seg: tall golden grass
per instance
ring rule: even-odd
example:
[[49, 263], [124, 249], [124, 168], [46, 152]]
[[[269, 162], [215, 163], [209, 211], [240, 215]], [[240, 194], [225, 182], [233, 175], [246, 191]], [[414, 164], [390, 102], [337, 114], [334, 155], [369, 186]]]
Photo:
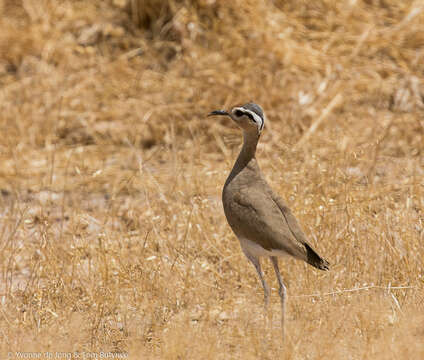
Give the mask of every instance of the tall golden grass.
[[[18, 357], [17, 352], [52, 352], [58, 359], [73, 351], [99, 357], [100, 352], [126, 353], [134, 359], [418, 359], [424, 356], [424, 247], [424, 5], [422, 1], [372, 0], [267, 1], [241, 0], [116, 0], [104, 1], [0, 0], [0, 265], [0, 358]], [[277, 286], [269, 263], [264, 268], [272, 286], [271, 321], [264, 321], [262, 291], [253, 267], [247, 262], [223, 215], [219, 193], [241, 143], [239, 131], [228, 120], [205, 118], [208, 111], [252, 100], [262, 105], [268, 118], [258, 151], [260, 166], [275, 189], [286, 199], [308, 233], [314, 247], [333, 264], [330, 272], [323, 273], [290, 259], [280, 263], [288, 289], [287, 342], [281, 346]]]

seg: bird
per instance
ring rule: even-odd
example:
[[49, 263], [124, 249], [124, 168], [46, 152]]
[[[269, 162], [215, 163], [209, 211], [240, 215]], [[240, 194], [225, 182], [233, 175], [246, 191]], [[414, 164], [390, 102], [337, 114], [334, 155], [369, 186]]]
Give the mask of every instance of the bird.
[[278, 282], [281, 307], [281, 321], [282, 333], [284, 342], [285, 314], [285, 308], [287, 296], [287, 289], [281, 277], [277, 258], [289, 256], [302, 260], [320, 270], [329, 270], [329, 262], [322, 257], [313, 249], [300, 225], [286, 203], [278, 194], [274, 192], [265, 179], [261, 171], [256, 158], [256, 150], [259, 139], [265, 125], [266, 117], [262, 108], [255, 103], [250, 102], [243, 105], [232, 107], [229, 111], [223, 110], [215, 110], [209, 113], [208, 116], [228, 116], [241, 128], [243, 135], [243, 145], [232, 169], [225, 182], [222, 193], [222, 200], [224, 211], [227, 221], [240, 243], [242, 251], [255, 268], [261, 282], [264, 292], [264, 303], [266, 311], [269, 302], [270, 290], [265, 280], [261, 265], [260, 258], [269, 257], [273, 266]]

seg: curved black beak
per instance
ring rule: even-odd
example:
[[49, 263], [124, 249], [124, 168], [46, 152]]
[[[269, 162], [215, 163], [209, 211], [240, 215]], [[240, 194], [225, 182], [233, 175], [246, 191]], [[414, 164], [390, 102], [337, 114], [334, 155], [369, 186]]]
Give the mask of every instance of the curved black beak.
[[216, 110], [211, 112], [206, 116], [222, 115], [227, 116], [229, 116], [229, 113], [227, 111], [223, 110]]

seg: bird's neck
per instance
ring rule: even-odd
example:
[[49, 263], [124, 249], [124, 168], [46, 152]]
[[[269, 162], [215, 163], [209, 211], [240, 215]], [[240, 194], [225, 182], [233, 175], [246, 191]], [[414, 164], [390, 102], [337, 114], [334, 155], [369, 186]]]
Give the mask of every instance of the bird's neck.
[[251, 132], [243, 131], [243, 145], [235, 164], [235, 166], [241, 167], [245, 167], [255, 156], [257, 146], [259, 139], [259, 134]]
[[226, 185], [238, 174], [247, 166], [253, 161], [253, 166], [257, 166], [256, 161], [255, 155], [258, 142], [259, 138], [259, 134], [251, 132], [243, 131], [243, 145], [241, 150], [231, 172], [226, 182]]

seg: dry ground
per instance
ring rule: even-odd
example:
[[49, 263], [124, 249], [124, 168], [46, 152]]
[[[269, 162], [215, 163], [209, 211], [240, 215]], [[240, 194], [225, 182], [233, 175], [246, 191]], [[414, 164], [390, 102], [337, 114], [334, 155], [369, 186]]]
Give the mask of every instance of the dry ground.
[[[424, 1], [385, 0], [231, 0], [88, 0], [0, 0], [0, 339], [0, 358], [17, 357], [16, 351], [53, 352], [53, 358], [66, 358], [54, 352], [109, 352], [128, 352], [131, 359], [424, 359], [424, 30]], [[291, 259], [281, 261], [282, 274], [288, 286], [289, 295], [286, 345], [281, 347], [278, 297], [272, 268], [266, 263], [266, 275], [273, 287], [271, 321], [263, 321], [262, 290], [252, 266], [246, 261], [223, 215], [219, 193], [240, 147], [240, 133], [228, 119], [204, 118], [208, 111], [252, 100], [260, 103], [269, 117], [258, 151], [260, 164], [270, 183], [288, 202], [308, 233], [314, 247], [332, 263], [331, 271], [324, 273]]]

